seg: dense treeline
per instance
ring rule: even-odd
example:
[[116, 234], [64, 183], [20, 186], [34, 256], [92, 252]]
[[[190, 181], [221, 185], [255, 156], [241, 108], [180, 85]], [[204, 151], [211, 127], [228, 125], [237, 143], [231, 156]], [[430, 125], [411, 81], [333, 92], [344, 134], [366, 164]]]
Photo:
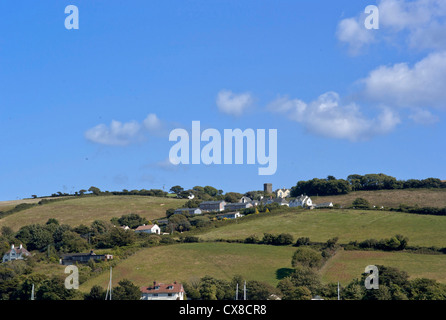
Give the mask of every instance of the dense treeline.
[[329, 176], [325, 179], [320, 179], [316, 178], [306, 181], [299, 181], [291, 190], [291, 196], [296, 197], [305, 194], [311, 196], [317, 195], [321, 196], [328, 195], [335, 195], [346, 194], [353, 191], [382, 190], [402, 189], [423, 188], [446, 188], [446, 183], [436, 178], [429, 178], [421, 180], [412, 179], [406, 180], [398, 180], [394, 177], [379, 173], [381, 174], [369, 174], [363, 175], [353, 174], [348, 176], [347, 179], [337, 179], [333, 176]]
[[397, 211], [402, 212], [419, 214], [432, 215], [437, 215], [446, 216], [446, 207], [443, 208], [429, 207], [407, 206], [409, 205], [400, 204], [399, 208], [395, 209], [391, 208], [390, 210], [393, 211]]

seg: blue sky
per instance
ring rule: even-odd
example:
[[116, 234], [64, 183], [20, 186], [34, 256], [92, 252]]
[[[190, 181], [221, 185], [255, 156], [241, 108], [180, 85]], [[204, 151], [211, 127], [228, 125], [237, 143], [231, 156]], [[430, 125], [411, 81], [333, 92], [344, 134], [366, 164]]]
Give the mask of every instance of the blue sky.
[[[264, 181], [273, 183], [273, 188], [294, 186], [297, 181], [330, 175], [343, 178], [350, 174], [385, 173], [401, 179], [435, 177], [446, 179], [445, 117], [446, 103], [446, 6], [441, 0], [319, 1], [258, 1], [244, 0], [146, 1], [140, 0], [51, 1], [0, 2], [0, 141], [3, 153], [0, 159], [0, 200], [9, 200], [58, 192], [72, 192], [92, 186], [107, 190], [166, 188], [179, 184], [186, 188], [209, 185], [228, 191], [242, 192], [262, 189]], [[278, 129], [278, 169], [273, 176], [258, 176], [258, 165], [172, 165], [168, 163], [169, 150], [174, 143], [168, 140], [169, 132], [175, 128], [191, 129], [192, 120], [200, 120], [202, 128], [229, 129]], [[379, 9], [379, 30], [369, 30], [364, 27], [364, 7], [375, 4]], [[72, 4], [79, 8], [79, 30], [67, 30], [64, 25], [66, 6]]]

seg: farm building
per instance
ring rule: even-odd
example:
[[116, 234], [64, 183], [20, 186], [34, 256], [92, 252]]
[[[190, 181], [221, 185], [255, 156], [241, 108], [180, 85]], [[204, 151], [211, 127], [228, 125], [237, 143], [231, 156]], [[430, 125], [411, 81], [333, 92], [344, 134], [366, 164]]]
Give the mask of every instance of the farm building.
[[226, 203], [225, 201], [205, 201], [200, 203], [199, 208], [203, 211], [211, 212], [214, 211], [224, 211], [224, 210]]
[[227, 210], [233, 211], [245, 209], [250, 208], [253, 206], [251, 203], [227, 203], [224, 208]]
[[63, 265], [70, 265], [78, 263], [87, 263], [91, 260], [98, 261], [103, 261], [113, 259], [113, 255], [98, 255], [93, 252], [93, 250], [92, 250], [88, 253], [66, 254], [62, 256], [62, 258], [59, 262]]

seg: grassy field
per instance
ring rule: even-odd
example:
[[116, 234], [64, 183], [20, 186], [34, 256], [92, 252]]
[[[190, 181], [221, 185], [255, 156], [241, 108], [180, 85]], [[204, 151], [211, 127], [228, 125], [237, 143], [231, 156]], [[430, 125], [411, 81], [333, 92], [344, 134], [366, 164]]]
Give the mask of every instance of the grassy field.
[[446, 239], [444, 235], [446, 231], [446, 216], [433, 216], [381, 211], [341, 210], [291, 210], [287, 212], [276, 214], [263, 214], [254, 220], [250, 217], [242, 218], [236, 223], [209, 230], [199, 236], [204, 239], [243, 239], [253, 234], [262, 237], [264, 233], [291, 233], [295, 239], [299, 237], [309, 237], [311, 241], [323, 242], [334, 237], [339, 237], [339, 243], [346, 243], [356, 240], [360, 241], [372, 238], [378, 239], [388, 238], [397, 234], [401, 234], [409, 238], [409, 245], [446, 247]]
[[[278, 281], [276, 272], [284, 268], [291, 268], [291, 258], [296, 248], [291, 247], [278, 247], [263, 245], [259, 245], [220, 243], [191, 243], [149, 248], [143, 249], [134, 255], [119, 263], [113, 270], [113, 285], [117, 285], [119, 281], [125, 278], [131, 279], [138, 286], [148, 285], [154, 281], [162, 282], [183, 281], [189, 281], [208, 275], [221, 279], [231, 280], [234, 275], [239, 274], [250, 280], [257, 280], [276, 285]], [[107, 286], [108, 278], [107, 272], [84, 283], [79, 287], [83, 291], [89, 291], [93, 285]]]
[[373, 205], [380, 207], [382, 206], [387, 207], [397, 207], [401, 204], [413, 205], [417, 205], [421, 207], [427, 206], [436, 207], [446, 207], [446, 189], [408, 189], [404, 190], [388, 190], [366, 191], [362, 191], [352, 192], [346, 195], [330, 196], [315, 196], [311, 197], [314, 203], [320, 203], [331, 202], [345, 206], [350, 206], [355, 199], [359, 197], [366, 199]]
[[99, 196], [97, 197], [82, 197], [61, 201], [57, 201], [18, 212], [0, 219], [0, 226], [8, 226], [17, 231], [21, 226], [37, 223], [44, 223], [50, 218], [56, 218], [62, 224], [67, 224], [73, 226], [84, 224], [89, 225], [95, 220], [104, 220], [108, 221], [113, 217], [119, 217], [124, 214], [136, 213], [150, 220], [158, 218], [164, 217], [166, 209], [180, 207], [184, 204], [185, 200], [168, 198], [141, 196]]
[[[116, 286], [119, 281], [125, 278], [129, 279], [138, 286], [148, 285], [155, 281], [167, 283], [174, 281], [190, 281], [209, 275], [219, 279], [231, 280], [234, 275], [239, 274], [250, 280], [258, 280], [276, 286], [282, 275], [291, 270], [291, 258], [296, 248], [288, 246], [284, 247], [260, 245], [229, 243], [189, 243], [143, 249], [127, 259], [122, 261], [113, 268], [113, 285]], [[340, 283], [345, 285], [355, 278], [359, 278], [368, 264], [381, 265], [394, 267], [408, 272], [411, 278], [424, 277], [437, 280], [446, 284], [446, 255], [424, 255], [411, 253], [397, 252], [361, 251], [339, 251], [320, 271], [322, 283]], [[106, 272], [80, 285], [80, 291], [88, 292], [93, 285], [107, 286], [109, 273]]]
[[[7, 211], [14, 208], [16, 206], [20, 204], [26, 203], [29, 204], [33, 204], [37, 203], [43, 199], [55, 199], [53, 198], [37, 198], [35, 199], [26, 199], [16, 200], [4, 201], [0, 201], [0, 211]], [[57, 199], [64, 198], [65, 197], [61, 197]]]
[[367, 265], [383, 265], [397, 268], [408, 273], [411, 279], [424, 277], [425, 278], [434, 279], [442, 283], [446, 283], [446, 255], [427, 255], [399, 252], [359, 251], [339, 251], [333, 258], [328, 261], [321, 271], [323, 281], [336, 283], [338, 280], [341, 284], [345, 285], [353, 279], [360, 277]]

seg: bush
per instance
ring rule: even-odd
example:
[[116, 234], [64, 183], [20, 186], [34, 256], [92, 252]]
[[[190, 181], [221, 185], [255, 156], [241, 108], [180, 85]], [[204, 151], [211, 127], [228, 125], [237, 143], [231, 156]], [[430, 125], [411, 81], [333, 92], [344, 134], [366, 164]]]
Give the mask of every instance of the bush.
[[317, 251], [310, 248], [305, 247], [301, 247], [297, 249], [292, 258], [292, 265], [295, 269], [297, 266], [301, 266], [311, 268], [315, 268], [319, 267], [322, 261], [322, 257], [320, 253]]
[[298, 238], [294, 246], [296, 246], [297, 247], [310, 245], [310, 238], [308, 237], [302, 237]]
[[287, 233], [281, 233], [283, 234], [279, 234], [276, 238], [275, 245], [288, 245], [292, 244], [294, 240], [292, 235]]
[[173, 244], [177, 242], [172, 238], [168, 237], [162, 237], [160, 243], [163, 244]]
[[244, 243], [252, 244], [256, 244], [260, 242], [260, 240], [257, 235], [252, 235], [248, 237], [244, 240]]
[[353, 207], [360, 209], [369, 209], [371, 206], [367, 199], [361, 198], [356, 198], [352, 203]]
[[263, 244], [274, 245], [288, 245], [293, 243], [293, 236], [287, 233], [283, 233], [276, 236], [276, 235], [265, 233], [263, 238], [262, 241]]
[[199, 237], [195, 236], [187, 236], [183, 238], [182, 237], [182, 242], [189, 243], [195, 243], [200, 241]]

